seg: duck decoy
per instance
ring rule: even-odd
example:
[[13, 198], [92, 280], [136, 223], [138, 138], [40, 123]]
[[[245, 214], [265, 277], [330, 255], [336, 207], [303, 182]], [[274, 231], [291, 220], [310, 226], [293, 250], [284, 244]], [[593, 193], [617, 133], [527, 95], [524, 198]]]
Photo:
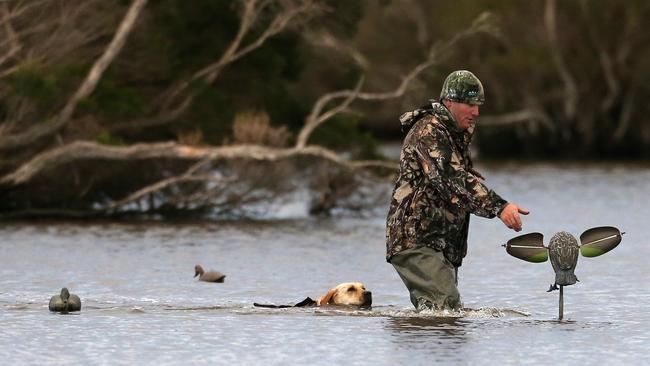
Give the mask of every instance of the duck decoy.
[[555, 281], [550, 287], [548, 292], [559, 289], [559, 320], [563, 319], [564, 286], [575, 284], [578, 280], [574, 272], [576, 267], [579, 253], [584, 257], [595, 257], [606, 253], [613, 249], [621, 242], [624, 233], [612, 226], [602, 226], [589, 229], [580, 235], [580, 245], [574, 236], [564, 231], [556, 233], [551, 239], [548, 246], [544, 245], [543, 234], [536, 232], [522, 235], [509, 240], [504, 246], [509, 254], [515, 257], [530, 262], [537, 263], [546, 262], [549, 258], [555, 273]]
[[578, 260], [579, 246], [576, 238], [567, 232], [563, 231], [557, 233], [551, 238], [548, 246], [549, 256], [551, 263], [556, 275], [555, 282], [551, 287], [556, 290], [558, 286], [566, 286], [575, 284], [578, 280], [574, 272]]
[[205, 272], [201, 265], [195, 265], [195, 273], [194, 277], [199, 277], [198, 281], [223, 283], [226, 276], [220, 272], [212, 270]]
[[60, 295], [56, 295], [51, 297], [49, 304], [49, 310], [62, 313], [66, 313], [74, 311], [81, 311], [81, 302], [80, 298], [76, 295], [70, 294], [68, 289], [64, 287], [61, 291]]

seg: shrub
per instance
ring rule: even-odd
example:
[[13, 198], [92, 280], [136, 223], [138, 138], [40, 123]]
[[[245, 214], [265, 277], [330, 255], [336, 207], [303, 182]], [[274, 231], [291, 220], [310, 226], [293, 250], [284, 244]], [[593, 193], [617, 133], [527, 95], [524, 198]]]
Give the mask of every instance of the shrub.
[[285, 126], [275, 127], [270, 124], [270, 119], [267, 113], [263, 112], [242, 112], [235, 116], [233, 124], [233, 143], [248, 144], [257, 144], [278, 147], [286, 147], [290, 137], [290, 133]]

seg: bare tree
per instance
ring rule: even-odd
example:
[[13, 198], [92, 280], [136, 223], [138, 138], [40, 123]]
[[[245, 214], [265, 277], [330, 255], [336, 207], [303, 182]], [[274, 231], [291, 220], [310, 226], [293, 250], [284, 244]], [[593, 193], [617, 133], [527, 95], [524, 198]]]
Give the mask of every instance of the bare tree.
[[576, 117], [578, 98], [578, 90], [575, 79], [570, 71], [562, 54], [557, 34], [556, 7], [556, 0], [546, 0], [545, 5], [544, 21], [545, 23], [548, 41], [554, 64], [564, 85], [564, 94], [563, 98], [565, 116], [568, 120], [572, 120]]
[[[201, 83], [206, 86], [214, 83], [224, 68], [264, 45], [267, 40], [290, 27], [303, 24], [315, 15], [320, 13], [325, 8], [313, 0], [242, 0], [241, 3], [239, 27], [236, 35], [219, 58], [197, 70], [188, 78], [175, 83], [162, 93], [160, 100], [160, 107], [153, 117], [148, 117], [111, 126], [111, 131], [134, 130], [171, 123], [184, 113], [192, 103], [196, 94], [196, 90], [190, 90], [189, 86], [197, 82]], [[273, 17], [260, 34], [246, 44], [244, 40], [261, 20], [263, 14], [268, 12], [272, 13]]]
[[[129, 163], [150, 159], [163, 159], [182, 163], [198, 156], [204, 160], [236, 158], [241, 154], [253, 159], [261, 152], [252, 147], [218, 149], [203, 151], [176, 145], [147, 144], [113, 148], [89, 142], [73, 142], [39, 152], [37, 148], [32, 151], [33, 156], [13, 171], [0, 178], [0, 186], [12, 190], [16, 187], [28, 187], [41, 177], [59, 169], [66, 170], [74, 166], [72, 174], [75, 178], [69, 192], [76, 191], [78, 198], [85, 196], [97, 183], [94, 177], [82, 177], [76, 168], [86, 166], [87, 162], [97, 160]], [[182, 114], [193, 101], [195, 91], [187, 86], [198, 81], [208, 85], [214, 82], [226, 66], [244, 57], [261, 46], [270, 38], [292, 26], [301, 24], [324, 8], [311, 0], [240, 0], [240, 26], [237, 34], [220, 58], [195, 71], [191, 77], [171, 85], [162, 95], [163, 107], [154, 120], [165, 123]], [[54, 134], [69, 123], [79, 102], [94, 91], [104, 72], [123, 47], [147, 1], [143, 0], [134, 0], [111, 40], [76, 91], [68, 100], [56, 116], [48, 121], [15, 133], [5, 123], [0, 141], [0, 150], [17, 149]], [[203, 174], [191, 167], [179, 176], [165, 177], [166, 173], [161, 170], [151, 174], [160, 177], [136, 189], [124, 197], [108, 203], [102, 210], [106, 212], [117, 210], [141, 199], [174, 189], [177, 185], [200, 183], [204, 184], [228, 182], [233, 177], [218, 179], [212, 174]], [[31, 7], [32, 11], [43, 10], [27, 2], [18, 2], [16, 7], [0, 6], [0, 17], [3, 13], [2, 24], [9, 41], [3, 63], [10, 64], [8, 60], [20, 49], [20, 37], [16, 36], [11, 21]], [[203, 193], [177, 196], [173, 202], [187, 204], [198, 201], [207, 194], [216, 195], [215, 190]], [[228, 198], [224, 203], [245, 202], [248, 195], [241, 191], [239, 198]], [[23, 31], [20, 36], [39, 31], [34, 27]], [[264, 152], [264, 159], [273, 159], [274, 152]], [[257, 36], [245, 43], [254, 27]], [[41, 0], [40, 5], [45, 6], [56, 0]], [[295, 152], [288, 151], [279, 153], [291, 156]], [[10, 68], [5, 68], [6, 73], [14, 72]], [[266, 27], [260, 30], [260, 24]], [[61, 37], [52, 37], [55, 41]]]
[[[449, 39], [432, 45], [426, 58], [406, 72], [399, 84], [387, 91], [363, 91], [365, 77], [361, 77], [353, 89], [327, 93], [316, 100], [299, 134], [294, 147], [285, 149], [246, 145], [215, 147], [193, 147], [170, 143], [138, 144], [124, 147], [108, 146], [90, 142], [75, 141], [38, 153], [15, 170], [0, 178], [0, 190], [15, 192], [31, 184], [39, 186], [54, 172], [72, 170], [76, 172], [96, 161], [112, 164], [146, 166], [153, 171], [140, 181], [134, 182], [127, 180], [128, 191], [115, 189], [118, 177], [88, 173], [75, 181], [67, 193], [88, 200], [96, 200], [97, 196], [85, 194], [101, 185], [102, 201], [86, 202], [85, 211], [107, 213], [119, 211], [130, 205], [162, 195], [167, 197], [166, 203], [180, 205], [199, 205], [223, 194], [224, 190], [233, 188], [233, 181], [241, 182], [242, 177], [236, 174], [218, 173], [209, 170], [212, 165], [222, 161], [237, 162], [241, 160], [249, 162], [260, 162], [274, 167], [282, 162], [313, 158], [340, 171], [339, 176], [352, 175], [372, 169], [395, 172], [395, 162], [373, 161], [350, 161], [330, 150], [307, 144], [313, 131], [336, 115], [350, 110], [352, 103], [359, 101], [381, 101], [400, 97], [407, 91], [410, 84], [425, 70], [437, 63], [463, 39], [478, 33], [493, 34], [494, 28], [488, 14], [481, 14], [472, 25]], [[245, 0], [241, 2], [239, 31], [219, 59], [203, 66], [189, 77], [174, 84], [163, 94], [161, 111], [156, 118], [137, 121], [137, 128], [169, 122], [182, 113], [191, 105], [195, 94], [189, 85], [197, 81], [207, 84], [213, 83], [226, 67], [258, 48], [271, 37], [295, 23], [301, 24], [304, 19], [322, 9], [313, 1], [279, 1]], [[93, 91], [106, 68], [122, 47], [146, 0], [134, 0], [113, 40], [96, 62], [75, 94], [71, 97], [48, 130], [51, 134], [70, 120], [79, 101]], [[229, 205], [259, 198], [254, 192], [265, 191], [254, 185], [266, 183], [262, 177], [219, 203]], [[263, 9], [273, 14], [268, 24], [251, 43], [243, 44], [253, 25], [258, 21]], [[335, 192], [329, 192], [323, 202], [342, 197]], [[510, 118], [522, 119], [531, 117], [534, 112], [529, 111]], [[149, 161], [168, 162], [160, 167], [152, 167]], [[322, 184], [331, 191], [348, 192], [343, 188], [332, 189], [329, 184]], [[327, 177], [330, 183], [336, 178]], [[9, 146], [4, 138], [1, 143]], [[320, 204], [329, 207], [330, 203]]]
[[[111, 22], [103, 11], [114, 6], [101, 0], [16, 0], [14, 1], [3, 1], [0, 7], [0, 25], [5, 36], [0, 43], [0, 49], [3, 54], [0, 58], [0, 79], [12, 74], [26, 63], [37, 64], [43, 66], [51, 65], [68, 56], [70, 52], [78, 49], [112, 33]], [[102, 13], [103, 19], [94, 15]]]
[[[295, 146], [298, 149], [304, 148], [307, 144], [310, 135], [316, 128], [339, 113], [344, 112], [354, 100], [377, 101], [392, 99], [400, 97], [406, 92], [409, 85], [423, 71], [439, 62], [440, 57], [448, 52], [461, 40], [469, 36], [481, 33], [494, 34], [495, 29], [491, 19], [491, 13], [483, 13], [474, 20], [471, 26], [462, 32], [458, 33], [448, 40], [433, 44], [429, 50], [428, 57], [409, 71], [398, 85], [393, 90], [385, 92], [361, 92], [364, 80], [362, 76], [353, 90], [345, 90], [328, 93], [322, 96], [317, 100], [298, 135]], [[327, 106], [335, 100], [342, 100], [339, 104], [323, 112]]]
[[[393, 170], [397, 167], [393, 162], [377, 161], [348, 161], [329, 150], [313, 146], [307, 146], [308, 139], [313, 130], [337, 114], [345, 111], [354, 100], [378, 101], [400, 97], [405, 93], [411, 81], [415, 79], [420, 73], [438, 62], [439, 57], [445, 54], [461, 39], [480, 32], [490, 33], [494, 30], [490, 21], [489, 14], [485, 13], [478, 17], [470, 28], [446, 41], [435, 44], [431, 47], [428, 58], [410, 70], [395, 89], [387, 92], [360, 92], [365, 79], [361, 77], [353, 90], [345, 90], [328, 93], [322, 96], [315, 102], [311, 112], [306, 118], [305, 124], [299, 134], [294, 149], [273, 149], [249, 146], [242, 150], [243, 146], [214, 149], [205, 160], [213, 160], [227, 152], [237, 151], [251, 158], [263, 159], [275, 161], [279, 158], [285, 158], [303, 155], [311, 155], [334, 163], [352, 171], [377, 168], [382, 169]], [[191, 176], [186, 172], [180, 175], [156, 182], [139, 190], [131, 196], [111, 204], [110, 207], [115, 208], [137, 199], [141, 199], [144, 194], [152, 194], [161, 190], [173, 183], [184, 180], [211, 180], [210, 176]], [[319, 202], [318, 207], [331, 205], [327, 202], [344, 193], [329, 192]], [[340, 100], [339, 104], [326, 110], [327, 106], [335, 100]]]
[[111, 42], [106, 48], [100, 58], [96, 61], [83, 82], [58, 114], [48, 122], [34, 126], [22, 132], [3, 136], [0, 140], [0, 150], [7, 150], [19, 148], [27, 145], [44, 137], [49, 136], [61, 129], [71, 118], [80, 100], [89, 96], [94, 90], [103, 73], [123, 47], [129, 35], [132, 30], [139, 15], [146, 4], [148, 0], [133, 0], [131, 5], [116, 32]]

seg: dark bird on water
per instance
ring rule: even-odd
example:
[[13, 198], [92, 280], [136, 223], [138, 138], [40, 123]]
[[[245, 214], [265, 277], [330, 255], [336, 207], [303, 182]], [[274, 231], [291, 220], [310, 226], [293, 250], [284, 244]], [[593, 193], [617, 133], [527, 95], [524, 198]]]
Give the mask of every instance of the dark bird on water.
[[558, 286], [574, 285], [578, 280], [574, 272], [577, 264], [579, 249], [577, 239], [567, 232], [562, 231], [557, 233], [552, 237], [548, 246], [548, 250], [551, 263], [556, 274], [555, 283], [551, 285], [549, 291], [556, 290]]
[[195, 273], [194, 277], [200, 276], [198, 281], [223, 283], [226, 276], [220, 272], [212, 270], [205, 272], [201, 265], [195, 265]]
[[69, 293], [68, 289], [64, 287], [61, 291], [60, 295], [56, 295], [51, 297], [49, 304], [49, 310], [57, 312], [66, 313], [74, 311], [80, 311], [81, 307], [81, 302], [80, 298], [76, 295]]

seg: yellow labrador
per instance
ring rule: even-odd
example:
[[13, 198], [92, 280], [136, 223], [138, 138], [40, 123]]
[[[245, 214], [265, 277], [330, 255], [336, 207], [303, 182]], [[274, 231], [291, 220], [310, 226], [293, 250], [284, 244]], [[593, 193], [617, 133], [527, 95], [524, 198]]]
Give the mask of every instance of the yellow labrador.
[[331, 289], [323, 296], [316, 301], [316, 306], [339, 305], [348, 305], [364, 307], [370, 307], [372, 303], [372, 293], [366, 289], [362, 283], [358, 282], [351, 282], [349, 283], [342, 283]]
[[315, 301], [309, 297], [294, 305], [284, 305], [266, 304], [254, 303], [253, 305], [257, 307], [274, 308], [306, 307], [315, 306], [330, 306], [335, 305], [356, 306], [369, 308], [372, 303], [372, 293], [366, 289], [362, 283], [356, 282], [352, 282], [348, 283], [342, 283], [331, 289], [323, 296]]

